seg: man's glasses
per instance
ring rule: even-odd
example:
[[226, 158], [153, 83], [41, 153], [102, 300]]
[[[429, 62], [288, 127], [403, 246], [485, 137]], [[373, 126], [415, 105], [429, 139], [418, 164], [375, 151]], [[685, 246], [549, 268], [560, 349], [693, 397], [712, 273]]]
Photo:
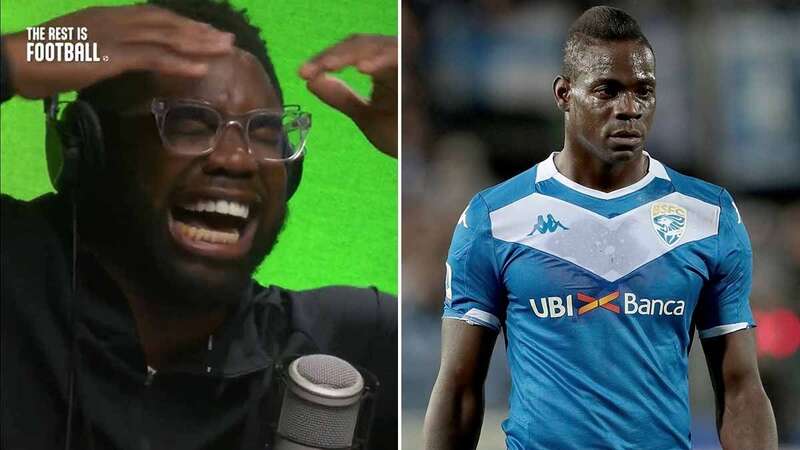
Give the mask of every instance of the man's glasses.
[[167, 149], [177, 154], [197, 156], [209, 153], [215, 149], [225, 130], [230, 125], [235, 125], [240, 129], [248, 150], [257, 160], [284, 162], [298, 158], [304, 153], [307, 135], [311, 125], [310, 113], [302, 112], [298, 105], [288, 105], [280, 109], [260, 109], [236, 116], [224, 116], [210, 105], [200, 101], [155, 98], [152, 102], [151, 110], [154, 115], [162, 142]]

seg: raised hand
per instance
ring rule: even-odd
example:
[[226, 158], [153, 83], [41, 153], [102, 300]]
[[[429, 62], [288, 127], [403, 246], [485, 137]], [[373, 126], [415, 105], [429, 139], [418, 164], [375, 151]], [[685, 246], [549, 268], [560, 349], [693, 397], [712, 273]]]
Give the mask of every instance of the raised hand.
[[[397, 157], [397, 122], [398, 68], [397, 38], [393, 36], [365, 35], [354, 35], [324, 50], [304, 64], [299, 71], [300, 76], [306, 80], [309, 90], [325, 102], [350, 117], [374, 146], [384, 153], [393, 157]], [[369, 98], [365, 99], [356, 93], [342, 81], [328, 75], [328, 73], [337, 71], [351, 66], [372, 78], [373, 88]]]

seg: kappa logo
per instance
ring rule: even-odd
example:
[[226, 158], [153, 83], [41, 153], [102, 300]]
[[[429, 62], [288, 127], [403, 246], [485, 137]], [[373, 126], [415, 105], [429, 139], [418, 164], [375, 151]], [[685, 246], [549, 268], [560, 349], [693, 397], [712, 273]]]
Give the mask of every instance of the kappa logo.
[[[577, 309], [577, 315], [581, 316], [597, 309], [604, 309], [614, 314], [635, 315], [666, 316], [676, 316], [683, 315], [685, 308], [685, 300], [639, 298], [636, 294], [628, 292], [622, 293], [617, 290], [608, 294], [603, 295], [596, 298], [580, 292], [574, 296], [570, 294], [565, 297], [555, 296], [541, 297], [540, 299], [530, 298], [529, 303], [535, 316], [539, 318], [549, 318], [572, 317], [576, 315], [573, 297], [584, 304]], [[621, 294], [623, 298], [623, 305], [618, 305], [613, 302], [620, 298]]]
[[651, 220], [657, 234], [662, 241], [670, 246], [676, 244], [682, 237], [686, 228], [686, 224], [688, 215], [686, 209], [675, 204], [662, 202], [656, 202], [651, 207]]
[[540, 234], [544, 234], [550, 232], [556, 232], [559, 227], [564, 230], [568, 230], [570, 228], [565, 227], [561, 222], [555, 219], [551, 214], [547, 214], [547, 221], [545, 221], [542, 215], [539, 215], [537, 222], [534, 226], [533, 229], [527, 236], [531, 236], [538, 232]]

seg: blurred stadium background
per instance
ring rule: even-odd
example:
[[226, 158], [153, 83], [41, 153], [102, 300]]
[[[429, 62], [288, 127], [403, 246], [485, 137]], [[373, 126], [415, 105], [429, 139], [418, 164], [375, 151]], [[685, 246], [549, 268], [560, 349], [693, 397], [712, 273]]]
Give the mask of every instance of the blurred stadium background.
[[[559, 68], [562, 42], [571, 21], [594, 2], [487, 0], [459, 1], [403, 0], [403, 151], [402, 156], [403, 432], [404, 449], [421, 449], [421, 425], [439, 362], [439, 335], [445, 259], [454, 224], [473, 194], [526, 169], [563, 145], [562, 119], [552, 100], [551, 83]], [[759, 325], [756, 330], [761, 374], [777, 418], [782, 449], [800, 448], [800, 159], [800, 5], [797, 1], [612, 1], [635, 16], [654, 47], [657, 61], [658, 105], [655, 124], [647, 143], [652, 155], [679, 171], [722, 185], [733, 193], [750, 234], [754, 250], [754, 279], [751, 303]], [[694, 447], [701, 449], [719, 448], [714, 421], [713, 395], [700, 344], [696, 342], [689, 358]], [[500, 338], [486, 386], [487, 413], [479, 448], [504, 449], [499, 423], [506, 417], [508, 377]]]

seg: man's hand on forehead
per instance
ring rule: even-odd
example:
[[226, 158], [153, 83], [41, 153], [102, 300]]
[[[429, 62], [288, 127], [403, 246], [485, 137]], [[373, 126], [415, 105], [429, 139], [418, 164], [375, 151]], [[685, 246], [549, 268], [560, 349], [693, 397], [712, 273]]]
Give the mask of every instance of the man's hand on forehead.
[[131, 71], [149, 71], [162, 74], [189, 77], [197, 77], [205, 75], [208, 69], [207, 59], [232, 52], [234, 39], [233, 35], [215, 29], [209, 25], [191, 20], [164, 9], [149, 5], [118, 7], [93, 7], [51, 20], [41, 27], [86, 27], [88, 41], [97, 43], [98, 51], [104, 58], [103, 62], [27, 62], [25, 57], [27, 40], [25, 32], [9, 35], [6, 40], [6, 50], [11, 62], [13, 84], [17, 94], [29, 98], [42, 98], [61, 92], [81, 89], [106, 79]]
[[[355, 35], [324, 50], [303, 65], [299, 71], [300, 76], [307, 81], [308, 88], [323, 101], [347, 115], [354, 121], [368, 139], [381, 151], [391, 156], [397, 156], [397, 95], [398, 73], [397, 38], [393, 36]], [[372, 78], [373, 89], [369, 99], [364, 99], [340, 80], [327, 75], [327, 73], [341, 70], [347, 67], [353, 67]]]

